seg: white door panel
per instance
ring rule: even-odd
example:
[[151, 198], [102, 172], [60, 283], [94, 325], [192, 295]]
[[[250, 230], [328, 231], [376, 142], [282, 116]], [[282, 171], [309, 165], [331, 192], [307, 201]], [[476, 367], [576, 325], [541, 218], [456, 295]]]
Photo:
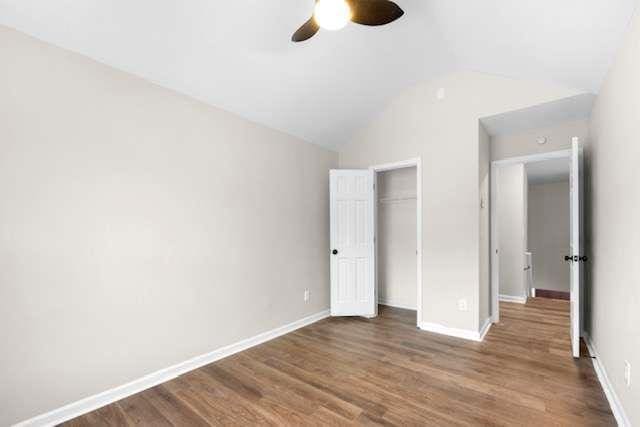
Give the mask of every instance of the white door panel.
[[331, 263], [331, 312], [333, 316], [347, 316], [351, 315], [372, 316], [376, 315], [374, 264], [374, 205], [373, 172], [368, 170], [331, 170], [330, 177]]
[[570, 261], [570, 309], [571, 331], [572, 353], [575, 358], [580, 358], [580, 337], [582, 329], [583, 281], [584, 238], [583, 227], [583, 151], [578, 138], [573, 138], [572, 143], [571, 173], [570, 180]]

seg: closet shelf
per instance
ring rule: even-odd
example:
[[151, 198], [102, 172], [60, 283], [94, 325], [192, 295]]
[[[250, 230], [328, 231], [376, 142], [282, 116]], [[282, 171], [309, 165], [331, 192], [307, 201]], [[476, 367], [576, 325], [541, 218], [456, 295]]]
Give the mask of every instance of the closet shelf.
[[395, 203], [405, 201], [413, 200], [417, 200], [417, 196], [412, 196], [408, 197], [396, 197], [382, 198], [378, 199], [379, 204], [380, 203]]

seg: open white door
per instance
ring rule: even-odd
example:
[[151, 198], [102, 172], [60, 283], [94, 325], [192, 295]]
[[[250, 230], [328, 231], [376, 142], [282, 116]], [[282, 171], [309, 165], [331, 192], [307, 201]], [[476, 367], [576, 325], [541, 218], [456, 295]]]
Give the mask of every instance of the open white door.
[[566, 258], [570, 263], [570, 309], [571, 331], [572, 351], [575, 358], [580, 358], [580, 339], [582, 328], [582, 292], [584, 251], [583, 214], [583, 151], [578, 138], [572, 138], [572, 151], [570, 181], [570, 255]]
[[331, 274], [331, 316], [360, 316], [373, 317], [378, 313], [375, 295], [374, 218], [374, 191], [373, 170], [330, 170], [330, 226], [331, 258], [330, 262]]

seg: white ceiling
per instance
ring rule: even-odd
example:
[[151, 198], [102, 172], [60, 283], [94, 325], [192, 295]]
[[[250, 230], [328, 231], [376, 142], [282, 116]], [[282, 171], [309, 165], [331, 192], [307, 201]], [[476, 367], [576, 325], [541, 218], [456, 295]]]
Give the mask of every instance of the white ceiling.
[[574, 89], [597, 92], [630, 20], [636, 0], [396, 0], [407, 13], [398, 21], [385, 27], [373, 28], [351, 24], [339, 32], [322, 31], [308, 42], [297, 44], [290, 42], [291, 34], [310, 16], [314, 2], [308, 0], [0, 0], [0, 22], [49, 42], [83, 54], [258, 122], [328, 147], [337, 147], [384, 106], [395, 93], [416, 83], [450, 71], [470, 70], [558, 83]]
[[595, 101], [596, 96], [592, 94], [582, 94], [575, 96], [566, 98], [522, 109], [483, 118], [481, 120], [488, 134], [493, 137], [512, 134], [534, 129], [544, 128], [569, 121], [589, 118]]
[[560, 158], [558, 159], [553, 159], [536, 162], [528, 163], [525, 166], [526, 171], [529, 184], [533, 185], [557, 182], [569, 181], [570, 165], [569, 158]]

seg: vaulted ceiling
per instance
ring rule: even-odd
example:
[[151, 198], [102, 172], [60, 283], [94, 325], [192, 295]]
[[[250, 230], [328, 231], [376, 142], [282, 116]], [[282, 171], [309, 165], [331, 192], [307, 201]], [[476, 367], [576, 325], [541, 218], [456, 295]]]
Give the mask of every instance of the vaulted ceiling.
[[186, 94], [249, 119], [328, 147], [338, 148], [361, 126], [369, 120], [398, 92], [416, 83], [453, 71], [478, 71], [518, 78], [540, 80], [590, 92], [597, 92], [631, 18], [637, 0], [395, 0], [407, 13], [399, 21], [384, 27], [373, 28], [350, 24], [339, 32], [322, 31], [309, 41], [297, 44], [290, 42], [291, 33], [312, 14], [314, 0], [0, 0], [0, 23]]

